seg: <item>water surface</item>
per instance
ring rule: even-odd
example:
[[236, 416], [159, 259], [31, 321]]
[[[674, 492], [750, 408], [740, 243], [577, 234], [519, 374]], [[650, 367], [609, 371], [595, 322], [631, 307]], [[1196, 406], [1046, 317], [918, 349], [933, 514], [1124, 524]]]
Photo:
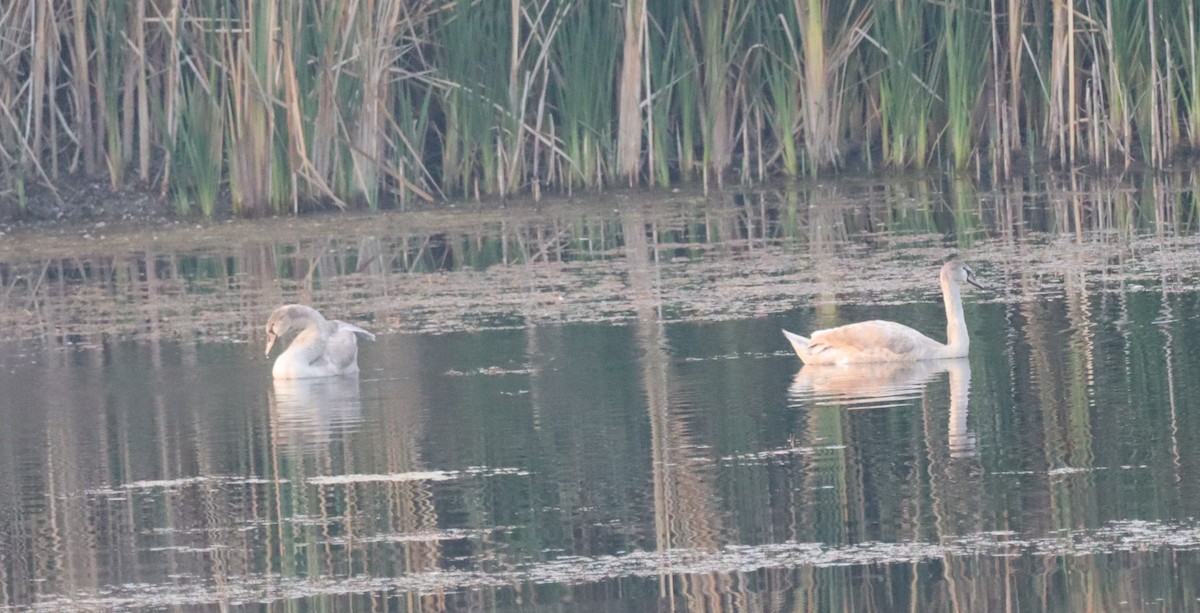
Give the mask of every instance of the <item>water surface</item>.
[[[0, 605], [6, 609], [91, 610], [250, 608], [419, 611], [1200, 610], [1200, 453], [1200, 300], [1195, 187], [1186, 176], [1125, 185], [1030, 184], [982, 194], [941, 179], [755, 192], [710, 199], [678, 195], [647, 203], [617, 194], [609, 207], [592, 202], [464, 216], [426, 214], [157, 229], [78, 228], [70, 243], [18, 236], [0, 249], [0, 324], [9, 339], [0, 345]], [[902, 367], [802, 369], [780, 334], [870, 318], [901, 320], [939, 339], [945, 335], [935, 271], [951, 252], [970, 260], [988, 288], [965, 292], [971, 357]], [[260, 328], [274, 304], [304, 301], [380, 334], [360, 349], [360, 377], [272, 383]]]

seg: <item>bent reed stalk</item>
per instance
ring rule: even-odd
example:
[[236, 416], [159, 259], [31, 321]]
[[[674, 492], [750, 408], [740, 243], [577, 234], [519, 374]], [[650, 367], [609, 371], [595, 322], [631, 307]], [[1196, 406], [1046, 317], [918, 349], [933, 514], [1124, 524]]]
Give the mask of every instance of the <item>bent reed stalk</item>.
[[506, 2], [452, 2], [448, 0], [281, 0], [275, 3], [166, 0], [147, 4], [78, 0], [9, 0], [0, 14], [0, 208], [19, 215], [32, 190], [55, 194], [83, 180], [157, 191], [183, 214], [256, 216], [316, 208], [391, 208], [421, 201], [597, 190], [620, 185], [666, 185], [702, 180], [707, 187], [883, 164], [897, 169], [933, 164], [999, 179], [1022, 170], [1021, 160], [1078, 168], [1167, 167], [1200, 150], [1200, 0], [765, 0], [589, 2], [585, 0], [510, 0]]

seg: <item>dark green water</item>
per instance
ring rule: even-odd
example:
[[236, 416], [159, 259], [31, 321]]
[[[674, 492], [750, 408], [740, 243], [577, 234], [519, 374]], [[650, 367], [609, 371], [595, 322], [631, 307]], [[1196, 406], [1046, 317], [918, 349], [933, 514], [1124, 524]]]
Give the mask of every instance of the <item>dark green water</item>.
[[[385, 333], [360, 348], [360, 377], [273, 385], [262, 349], [258, 306], [237, 306], [250, 290], [218, 289], [253, 321], [242, 336], [60, 335], [0, 343], [0, 607], [39, 610], [216, 609], [450, 611], [1200, 611], [1200, 303], [1193, 222], [1178, 222], [1166, 233], [1135, 224], [1120, 230], [1098, 223], [1073, 234], [1071, 222], [1015, 223], [1016, 239], [994, 217], [979, 213], [979, 231], [946, 232], [930, 227], [847, 230], [830, 257], [860, 281], [804, 267], [814, 298], [760, 309], [761, 298], [727, 290], [751, 273], [785, 284], [795, 280], [739, 248], [693, 257], [671, 245], [640, 265], [614, 255], [599, 264], [616, 267], [626, 294], [668, 288], [614, 309], [620, 316], [547, 322], [525, 314], [445, 333]], [[941, 339], [945, 323], [928, 254], [954, 249], [973, 263], [988, 289], [965, 293], [971, 357], [907, 368], [802, 369], [779, 333], [871, 318], [899, 320]], [[708, 266], [709, 283], [747, 305], [725, 312], [677, 298], [682, 271]], [[765, 242], [782, 258], [820, 258], [813, 245]], [[366, 309], [355, 321], [383, 332], [389, 317]], [[1031, 205], [1029, 218], [1057, 215], [1049, 199]], [[126, 296], [116, 282], [95, 300]]]

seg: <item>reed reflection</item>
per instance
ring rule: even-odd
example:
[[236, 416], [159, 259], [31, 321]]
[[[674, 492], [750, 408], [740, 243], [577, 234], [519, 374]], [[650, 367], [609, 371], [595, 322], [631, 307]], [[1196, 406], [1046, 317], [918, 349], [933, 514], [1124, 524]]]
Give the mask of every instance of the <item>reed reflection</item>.
[[[646, 219], [640, 210], [631, 210], [624, 216], [630, 291], [634, 294], [637, 307], [636, 341], [640, 354], [639, 363], [649, 419], [652, 457], [655, 550], [670, 557], [672, 550], [713, 550], [720, 546], [724, 527], [719, 509], [720, 496], [713, 486], [712, 471], [699, 468], [696, 464], [701, 443], [687, 425], [687, 399], [678, 391], [662, 323], [661, 276], [657, 247], [648, 236], [656, 236], [652, 221]], [[659, 597], [672, 604], [670, 609], [723, 611], [722, 600], [732, 596], [743, 597], [743, 590], [725, 573], [668, 573], [659, 574]]]
[[[0, 330], [39, 329], [46, 348], [0, 350], [0, 609], [216, 608], [215, 601], [266, 603], [264, 609], [520, 610], [526, 608], [743, 611], [826, 610], [1001, 610], [1035, 602], [1040, 610], [1121, 610], [1151, 601], [1161, 610], [1195, 610], [1199, 531], [1192, 518], [1200, 496], [1200, 403], [1195, 244], [1195, 200], [1168, 185], [1143, 202], [1124, 192], [1045, 200], [1033, 184], [994, 199], [980, 193], [983, 222], [931, 213], [938, 191], [913, 189], [848, 206], [831, 191], [789, 197], [783, 206], [700, 208], [675, 218], [633, 208], [470, 229], [382, 228], [378, 239], [279, 238], [280, 243], [136, 252], [114, 247], [0, 263]], [[908, 290], [907, 263], [945, 249], [954, 227], [969, 233], [997, 288], [972, 303], [974, 360], [800, 371], [754, 342], [774, 335], [773, 310], [813, 304], [813, 325], [895, 312], [926, 326], [938, 315]], [[258, 331], [264, 305], [298, 299], [347, 305], [380, 328], [443, 331], [504, 325], [522, 330], [454, 335], [382, 335], [362, 381], [266, 382], [259, 353], [230, 342], [176, 342]], [[976, 197], [963, 189], [955, 213], [965, 216]], [[129, 342], [105, 340], [112, 330], [129, 334]]]

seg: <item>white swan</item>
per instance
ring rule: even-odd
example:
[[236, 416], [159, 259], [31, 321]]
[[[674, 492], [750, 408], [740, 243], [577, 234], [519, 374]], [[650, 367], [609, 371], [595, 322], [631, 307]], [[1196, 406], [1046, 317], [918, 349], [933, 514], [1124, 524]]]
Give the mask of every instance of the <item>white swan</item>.
[[898, 362], [963, 357], [968, 355], [969, 339], [963, 315], [959, 284], [965, 282], [983, 288], [975, 280], [974, 272], [963, 262], [954, 259], [941, 268], [940, 281], [947, 318], [947, 344], [942, 344], [909, 327], [894, 322], [879, 320], [861, 322], [815, 332], [808, 338], [783, 330], [785, 335], [804, 364], [841, 364], [883, 362]]
[[326, 320], [317, 310], [304, 305], [292, 304], [277, 308], [270, 316], [266, 325], [267, 337], [266, 354], [269, 358], [271, 350], [278, 339], [295, 330], [300, 331], [284, 352], [276, 360], [271, 372], [275, 379], [296, 379], [358, 373], [356, 334], [360, 334], [371, 340], [376, 339], [373, 334], [361, 328], [339, 320]]

